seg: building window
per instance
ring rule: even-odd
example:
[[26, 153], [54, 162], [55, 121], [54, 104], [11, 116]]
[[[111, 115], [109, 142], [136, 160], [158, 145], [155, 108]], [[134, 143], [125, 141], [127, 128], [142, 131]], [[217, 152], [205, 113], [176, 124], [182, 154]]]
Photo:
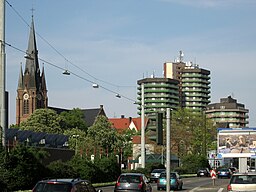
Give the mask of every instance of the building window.
[[28, 100], [24, 100], [23, 105], [23, 114], [29, 114], [29, 101]]
[[220, 106], [220, 109], [225, 109], [225, 106]]

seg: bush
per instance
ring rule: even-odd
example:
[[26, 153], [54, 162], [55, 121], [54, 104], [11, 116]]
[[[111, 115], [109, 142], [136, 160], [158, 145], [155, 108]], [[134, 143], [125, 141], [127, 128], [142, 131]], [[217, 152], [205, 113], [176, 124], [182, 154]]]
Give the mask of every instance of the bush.
[[99, 179], [100, 181], [109, 182], [115, 181], [121, 173], [121, 170], [118, 163], [117, 164], [116, 157], [114, 156], [110, 157], [104, 157], [100, 159], [98, 157], [95, 161], [95, 163], [102, 174], [101, 174]]
[[207, 158], [201, 155], [190, 154], [185, 156], [182, 159], [182, 163], [181, 170], [185, 171], [183, 172], [186, 173], [196, 173], [199, 168], [210, 168], [209, 162], [208, 162]]
[[39, 157], [38, 152], [36, 152], [34, 148], [30, 148], [22, 145], [19, 145], [8, 153], [7, 152], [3, 153], [0, 154], [2, 154], [1, 165], [0, 164], [1, 170], [1, 174], [3, 181], [3, 182], [7, 184], [8, 190], [13, 191], [23, 189], [31, 189], [38, 180], [46, 176], [46, 168], [42, 165], [40, 159], [37, 157]]
[[51, 178], [76, 178], [77, 176], [77, 175], [74, 170], [74, 169], [70, 164], [63, 162], [59, 160], [60, 161], [56, 161], [51, 163], [46, 167], [49, 169], [49, 173], [48, 177]]

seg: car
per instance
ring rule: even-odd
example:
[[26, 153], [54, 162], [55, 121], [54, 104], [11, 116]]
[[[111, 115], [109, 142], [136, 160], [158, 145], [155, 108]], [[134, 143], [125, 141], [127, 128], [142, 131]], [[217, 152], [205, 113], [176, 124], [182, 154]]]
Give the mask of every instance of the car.
[[256, 172], [241, 173], [237, 172], [239, 173], [234, 173], [231, 177], [231, 178], [227, 187], [227, 191], [230, 192], [238, 192], [236, 191], [243, 192], [256, 191]]
[[197, 177], [203, 177], [201, 176], [209, 177], [210, 176], [210, 172], [208, 168], [200, 168], [202, 169], [198, 169], [197, 173]]
[[70, 192], [79, 191], [84, 192], [82, 191], [89, 192], [102, 192], [102, 190], [96, 190], [88, 180], [76, 179], [50, 179], [46, 180], [42, 180], [38, 182], [37, 183], [32, 190], [32, 192]]
[[231, 167], [229, 168], [231, 171], [233, 175], [235, 173], [238, 172], [238, 169], [235, 167]]
[[[170, 175], [170, 188], [173, 189], [178, 190], [182, 190], [183, 184], [183, 182], [180, 176], [177, 172], [171, 172]], [[157, 183], [157, 190], [166, 189], [166, 182], [167, 184], [166, 177], [166, 172], [162, 172], [159, 177]]]
[[144, 192], [152, 192], [152, 187], [149, 180], [148, 179], [144, 174], [140, 173], [122, 173], [118, 178], [115, 184], [114, 191], [115, 192], [125, 192], [129, 191]]
[[218, 168], [217, 174], [217, 178], [230, 178], [232, 174], [232, 171], [228, 168], [220, 168], [219, 170]]
[[161, 173], [166, 171], [166, 169], [154, 169], [150, 174], [150, 182], [157, 182], [158, 179]]

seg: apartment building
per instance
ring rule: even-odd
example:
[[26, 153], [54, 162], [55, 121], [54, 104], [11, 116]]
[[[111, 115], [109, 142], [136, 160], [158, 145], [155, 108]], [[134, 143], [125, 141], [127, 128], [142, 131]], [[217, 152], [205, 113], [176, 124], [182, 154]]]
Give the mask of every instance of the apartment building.
[[146, 115], [151, 113], [158, 112], [165, 112], [167, 108], [170, 108], [175, 109], [179, 106], [179, 102], [178, 87], [179, 81], [174, 79], [164, 78], [158, 78], [152, 77], [150, 78], [145, 78], [137, 81], [138, 87], [138, 98], [137, 98], [139, 106], [138, 107], [138, 113], [140, 116], [142, 106], [144, 106], [144, 110]]
[[216, 124], [219, 127], [224, 125], [229, 128], [241, 128], [248, 127], [248, 123], [249, 115], [248, 117], [249, 110], [245, 108], [245, 104], [237, 103], [237, 100], [232, 98], [233, 97], [229, 96], [226, 98], [221, 98], [219, 103], [208, 104], [206, 112], [207, 118], [212, 119]]

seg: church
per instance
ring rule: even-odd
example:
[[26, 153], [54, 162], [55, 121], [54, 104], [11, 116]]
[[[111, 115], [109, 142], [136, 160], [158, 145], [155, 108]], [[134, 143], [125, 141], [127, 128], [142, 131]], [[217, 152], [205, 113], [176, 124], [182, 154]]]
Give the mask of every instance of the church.
[[34, 25], [34, 21], [32, 17], [32, 21], [30, 29], [30, 33], [29, 37], [28, 48], [25, 55], [26, 62], [25, 66], [24, 73], [21, 65], [18, 83], [16, 102], [16, 124], [19, 125], [22, 121], [26, 120], [29, 116], [31, 114], [37, 109], [42, 108], [47, 108], [48, 104], [48, 100], [47, 93], [46, 83], [44, 71], [44, 66], [41, 73], [40, 70], [38, 56], [38, 52], [36, 42], [35, 32]]
[[[33, 16], [31, 24], [27, 50], [25, 56], [24, 56], [26, 60], [24, 72], [23, 71], [22, 66], [20, 66], [20, 72], [18, 81], [16, 103], [16, 124], [19, 125], [23, 121], [27, 119], [36, 109], [44, 108], [48, 108], [56, 111], [58, 114], [64, 111], [69, 111], [69, 109], [57, 108], [48, 106], [48, 101], [46, 81], [44, 69], [44, 65], [41, 73], [40, 70], [38, 52], [36, 43], [36, 39], [34, 23]], [[100, 107], [95, 109], [81, 109], [84, 114], [84, 119], [88, 127], [92, 125], [97, 116], [102, 115], [106, 116], [105, 112], [101, 104]]]

